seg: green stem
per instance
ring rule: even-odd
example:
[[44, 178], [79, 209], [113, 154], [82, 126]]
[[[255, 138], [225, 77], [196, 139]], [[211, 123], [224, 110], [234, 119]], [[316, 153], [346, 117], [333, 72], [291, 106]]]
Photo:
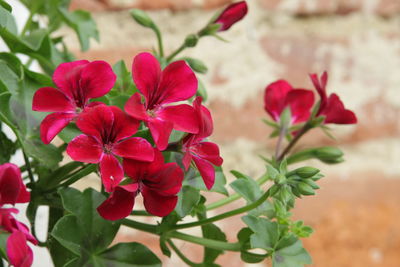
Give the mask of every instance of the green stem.
[[221, 250], [238, 251], [240, 251], [241, 245], [240, 247], [240, 243], [231, 243], [210, 239], [194, 236], [179, 232], [176, 231], [168, 233], [168, 237], [182, 240], [201, 245], [209, 248]]
[[[241, 198], [242, 196], [236, 192], [228, 197], [222, 199], [218, 201], [206, 205], [206, 210], [212, 210], [228, 204], [237, 200]], [[257, 184], [260, 185], [264, 184], [265, 182], [269, 180], [267, 173], [256, 180]]]
[[310, 121], [309, 121], [304, 124], [304, 125], [283, 151], [277, 158], [277, 161], [280, 162], [284, 157], [284, 156], [288, 154], [293, 147], [300, 139], [304, 134], [308, 132], [312, 127], [310, 123]]
[[194, 222], [181, 224], [175, 226], [175, 227], [172, 228], [176, 230], [179, 229], [183, 229], [208, 224], [217, 221], [240, 214], [253, 209], [257, 207], [263, 203], [269, 196], [269, 190], [268, 190], [256, 201], [250, 204], [237, 209], [232, 210], [206, 219]]
[[169, 62], [177, 55], [185, 49], [186, 47], [185, 43], [184, 43], [170, 55], [166, 58], [167, 62]]
[[123, 219], [121, 223], [123, 225], [146, 232], [158, 235], [157, 231], [157, 227], [158, 226], [154, 225], [143, 223], [128, 219]]
[[97, 165], [95, 164], [88, 164], [77, 171], [70, 175], [69, 179], [63, 183], [58, 186], [61, 187], [66, 187], [74, 183], [80, 179], [81, 178], [88, 175], [93, 172], [97, 169]]
[[278, 139], [276, 146], [275, 153], [275, 158], [279, 158], [278, 157], [280, 153], [281, 147], [284, 136], [286, 135], [287, 129], [285, 126], [281, 126]]
[[131, 215], [138, 216], [153, 216], [153, 215], [148, 213], [147, 211], [143, 210], [135, 210], [131, 212]]
[[164, 57], [164, 53], [162, 37], [160, 30], [156, 27], [154, 28], [153, 28], [156, 34], [159, 50], [159, 54], [162, 59]]
[[27, 31], [28, 31], [31, 26], [33, 19], [33, 17], [36, 12], [35, 10], [32, 10], [28, 18], [26, 23], [25, 24], [21, 33], [21, 36], [24, 36]]
[[183, 262], [190, 266], [200, 266], [200, 264], [195, 263], [188, 259], [176, 246], [169, 238], [167, 241], [167, 242], [169, 245]]

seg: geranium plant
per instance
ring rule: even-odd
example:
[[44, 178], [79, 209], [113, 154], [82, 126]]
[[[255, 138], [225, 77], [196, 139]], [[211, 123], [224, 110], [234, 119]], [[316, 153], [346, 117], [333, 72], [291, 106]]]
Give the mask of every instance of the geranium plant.
[[[11, 6], [6, 1], [0, 0], [0, 35], [9, 50], [0, 53], [0, 244], [1, 267], [7, 264], [18, 267], [31, 266], [34, 257], [31, 246], [40, 246], [49, 251], [55, 266], [161, 266], [161, 260], [144, 245], [136, 242], [111, 244], [122, 225], [147, 234], [159, 236], [161, 251], [169, 257], [174, 251], [185, 264], [192, 266], [218, 266], [216, 259], [225, 251], [239, 252], [244, 262], [254, 263], [270, 258], [274, 267], [296, 267], [311, 263], [311, 258], [302, 245], [300, 238], [308, 237], [313, 229], [300, 221], [292, 221], [290, 211], [300, 197], [314, 195], [319, 186], [315, 183], [323, 176], [317, 168], [306, 166], [293, 168], [292, 164], [313, 158], [331, 164], [343, 162], [343, 153], [336, 147], [315, 147], [293, 150], [300, 139], [312, 129], [319, 128], [329, 132], [328, 124], [352, 124], [357, 122], [355, 114], [346, 109], [337, 94], [327, 94], [328, 74], [310, 74], [311, 82], [317, 90], [295, 88], [287, 81], [279, 80], [268, 85], [265, 90], [264, 108], [271, 119], [265, 119], [266, 124], [273, 128], [271, 138], [276, 138], [275, 154], [265, 158], [266, 172], [260, 178], [254, 179], [235, 170], [230, 171], [237, 178], [228, 186], [234, 191], [229, 194], [222, 169], [223, 161], [217, 144], [208, 140], [213, 131], [212, 114], [206, 106], [207, 94], [199, 82], [199, 76], [208, 70], [202, 60], [180, 56], [185, 49], [195, 47], [201, 38], [213, 38], [223, 40], [223, 33], [247, 15], [247, 4], [243, 1], [232, 4], [217, 14], [201, 29], [187, 36], [176, 50], [169, 54], [164, 53], [161, 31], [147, 14], [139, 10], [131, 10], [132, 19], [156, 33], [157, 45], [152, 53], [144, 52], [134, 56], [131, 74], [122, 60], [112, 67], [105, 61], [76, 60], [65, 45], [62, 36], [57, 36], [56, 30], [63, 25], [72, 28], [78, 36], [83, 51], [89, 49], [89, 38], [98, 39], [98, 33], [90, 14], [85, 11], [68, 11], [69, 0], [20, 0], [31, 13], [22, 31], [17, 29]], [[239, 231], [235, 242], [228, 242], [224, 231], [213, 223], [242, 214], [243, 228]], [[174, 243], [177, 238], [204, 247], [203, 262], [194, 262], [182, 253]], [[37, 237], [35, 231], [35, 219], [39, 206], [49, 206], [48, 234], [44, 240]], [[98, 175], [102, 191], [88, 188], [81, 192], [70, 186], [92, 173]], [[217, 209], [241, 198], [247, 200], [247, 205], [209, 217], [208, 211]], [[16, 219], [16, 203], [28, 203], [26, 215], [30, 222], [30, 228]], [[179, 230], [201, 226], [203, 236], [186, 234]], [[208, 202], [204, 194], [207, 190], [221, 195], [221, 199], [215, 202]], [[18, 166], [8, 161], [19, 150], [25, 161]], [[159, 223], [152, 224], [141, 222], [142, 216], [154, 216]], [[135, 207], [135, 199], [142, 197], [145, 211]], [[31, 62], [37, 62], [42, 72], [30, 70]], [[39, 17], [48, 19], [47, 28], [38, 23]], [[14, 137], [5, 133], [6, 128], [12, 131]], [[186, 217], [192, 218], [190, 222], [181, 222]]]

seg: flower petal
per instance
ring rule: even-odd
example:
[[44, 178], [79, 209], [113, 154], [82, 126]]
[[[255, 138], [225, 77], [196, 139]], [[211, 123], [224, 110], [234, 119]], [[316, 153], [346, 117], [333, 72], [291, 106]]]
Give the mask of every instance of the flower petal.
[[173, 127], [173, 123], [162, 120], [155, 118], [157, 119], [152, 119], [147, 122], [149, 123], [147, 123], [153, 138], [156, 145], [159, 150], [165, 150], [168, 145], [168, 140], [172, 131]]
[[186, 151], [182, 159], [182, 163], [186, 171], [187, 171], [190, 165], [192, 159], [192, 155], [191, 155], [190, 151]]
[[217, 166], [221, 166], [224, 160], [220, 157], [219, 148], [215, 143], [209, 142], [201, 142], [194, 145], [190, 148], [191, 152], [196, 156], [208, 161]]
[[104, 185], [106, 191], [108, 192], [112, 192], [116, 186], [120, 183], [124, 176], [124, 172], [122, 167], [117, 158], [114, 156], [110, 154], [104, 154], [100, 162], [100, 171], [103, 185]]
[[10, 204], [14, 205], [15, 204], [19, 194], [22, 180], [21, 175], [19, 168], [15, 165], [10, 163], [6, 163], [1, 165], [0, 166], [0, 206], [6, 204]]
[[68, 144], [66, 152], [73, 160], [82, 162], [91, 163], [96, 163], [100, 162], [100, 160], [103, 154], [103, 150], [101, 144], [94, 137], [81, 134], [76, 137]]
[[114, 115], [114, 120], [112, 128], [113, 135], [115, 136], [115, 141], [117, 141], [131, 136], [136, 133], [137, 130], [141, 122], [137, 120], [128, 115], [119, 108], [115, 106], [111, 106], [108, 108], [110, 108]]
[[128, 176], [134, 180], [135, 181], [140, 178], [145, 176], [149, 173], [156, 173], [164, 164], [164, 158], [161, 152], [155, 148], [153, 148], [154, 154], [154, 158], [152, 162], [146, 162], [125, 158], [123, 160], [123, 167], [126, 174]]
[[141, 95], [138, 93], [136, 93], [130, 97], [127, 101], [124, 108], [126, 113], [135, 118], [140, 120], [144, 120], [146, 121], [148, 120], [148, 116], [144, 103], [142, 103], [141, 99]]
[[53, 80], [57, 87], [63, 92], [71, 99], [74, 99], [74, 95], [76, 91], [79, 87], [80, 77], [82, 69], [90, 62], [86, 60], [79, 60], [77, 61], [62, 63], [56, 68], [53, 74]]
[[133, 208], [135, 201], [135, 197], [137, 193], [136, 191], [139, 188], [136, 183], [136, 190], [134, 191], [126, 191], [122, 186], [117, 186], [114, 191], [109, 198], [102, 203], [97, 209], [99, 213], [104, 219], [111, 220], [117, 220], [122, 219], [128, 216], [131, 212]]
[[28, 245], [27, 246], [27, 241], [24, 234], [18, 231], [13, 233], [8, 237], [7, 242], [7, 257], [9, 258], [10, 264], [14, 266], [15, 267], [29, 267], [32, 265], [33, 259], [33, 255], [32, 251]]
[[219, 31], [223, 31], [227, 30], [234, 24], [240, 20], [246, 15], [248, 10], [247, 5], [245, 1], [235, 3], [231, 4], [224, 10], [223, 11], [215, 21], [214, 23], [218, 23], [222, 25]]
[[285, 99], [288, 92], [292, 90], [292, 86], [287, 82], [284, 80], [279, 80], [275, 82], [274, 82], [267, 86], [265, 90], [264, 101], [264, 107], [265, 109], [275, 121], [279, 121], [280, 114], [281, 114], [285, 106]]
[[72, 120], [77, 116], [73, 113], [54, 113], [47, 115], [41, 123], [40, 127], [40, 131], [41, 139], [45, 144], [49, 144], [59, 132], [69, 124], [71, 120]]
[[143, 196], [145, 209], [150, 213], [154, 215], [159, 216], [161, 217], [166, 216], [174, 210], [176, 206], [178, 198], [177, 196], [163, 196], [157, 193], [157, 192], [147, 188], [145, 186], [141, 192]]
[[141, 53], [137, 55], [134, 59], [132, 66], [132, 73], [133, 79], [139, 91], [143, 94], [145, 98], [147, 103], [150, 101], [150, 97], [155, 93], [153, 92], [157, 89], [161, 76], [161, 69], [160, 65], [158, 61], [152, 54], [145, 52], [146, 53]]
[[86, 98], [97, 98], [105, 95], [111, 90], [114, 85], [116, 80], [116, 76], [111, 67], [107, 62], [103, 61], [93, 61], [88, 64], [82, 69], [81, 76], [80, 86], [84, 91]]
[[172, 122], [174, 130], [182, 131], [190, 133], [198, 133], [199, 129], [199, 120], [194, 108], [192, 106], [185, 104], [173, 106], [168, 106], [164, 108], [157, 112], [158, 117], [165, 121]]
[[54, 88], [50, 87], [45, 87], [38, 89], [35, 93], [33, 97], [32, 106], [32, 110], [36, 111], [47, 112], [65, 112], [70, 111], [75, 112], [75, 106], [63, 92]]
[[205, 184], [206, 188], [209, 190], [213, 187], [215, 180], [215, 170], [212, 164], [206, 160], [203, 159], [199, 157], [194, 156], [193, 159], [193, 160], [201, 175]]
[[199, 96], [193, 101], [193, 106], [197, 113], [199, 118], [199, 132], [197, 133], [198, 139], [202, 139], [207, 137], [211, 135], [213, 131], [213, 122], [210, 111], [204, 106], [201, 104], [202, 100], [203, 99]]
[[157, 104], [164, 104], [176, 102], [186, 100], [193, 96], [196, 92], [198, 84], [197, 78], [191, 68], [187, 65], [185, 61], [181, 60], [180, 61], [176, 61], [170, 64], [163, 70], [160, 83], [157, 89]]
[[180, 190], [182, 186], [182, 182], [184, 178], [183, 170], [175, 163], [166, 163], [159, 169], [155, 172], [150, 172], [144, 177], [142, 177], [142, 183], [152, 190], [158, 192], [158, 194], [165, 196], [177, 194]]
[[114, 115], [112, 111], [108, 106], [104, 105], [98, 105], [94, 107], [87, 109], [82, 113], [78, 116], [76, 123], [77, 127], [84, 133], [88, 135], [95, 136], [98, 140], [102, 140], [103, 135], [104, 131], [111, 131], [114, 121]]
[[310, 78], [315, 88], [320, 96], [321, 102], [320, 100], [320, 105], [318, 114], [320, 114], [325, 108], [328, 99], [326, 91], [326, 87], [328, 76], [327, 72], [325, 71], [321, 76], [320, 80], [317, 74], [310, 74]]
[[314, 95], [312, 91], [303, 89], [294, 89], [296, 90], [292, 90], [287, 94], [285, 102], [285, 106], [288, 105], [290, 106], [293, 123], [297, 123], [306, 121], [309, 119], [311, 112], [310, 114], [310, 109], [311, 109], [314, 103]]
[[121, 157], [126, 158], [135, 159], [141, 161], [145, 161], [149, 162], [154, 160], [154, 150], [150, 143], [146, 139], [139, 137], [133, 137], [116, 144], [113, 148], [113, 153]]
[[324, 123], [346, 124], [353, 124], [357, 123], [357, 118], [355, 114], [350, 110], [345, 109], [343, 102], [340, 99], [336, 94], [331, 94], [328, 100], [326, 107], [323, 111], [322, 115], [326, 116]]

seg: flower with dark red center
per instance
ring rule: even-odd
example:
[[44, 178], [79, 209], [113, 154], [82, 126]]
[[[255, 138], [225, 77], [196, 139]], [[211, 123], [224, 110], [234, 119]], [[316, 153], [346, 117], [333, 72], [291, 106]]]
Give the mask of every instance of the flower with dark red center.
[[0, 206], [5, 204], [9, 204], [13, 205], [16, 203], [22, 203], [29, 202], [30, 198], [30, 193], [27, 191], [26, 187], [23, 183], [20, 170], [16, 165], [9, 163], [4, 164], [0, 165]]
[[187, 171], [192, 160], [196, 166], [200, 173], [206, 186], [206, 188], [210, 190], [214, 184], [215, 180], [215, 170], [213, 165], [220, 166], [222, 165], [223, 161], [219, 154], [219, 148], [215, 143], [203, 141], [204, 139], [210, 136], [213, 131], [213, 121], [209, 110], [201, 104], [202, 100], [202, 97], [197, 97], [194, 102], [193, 105], [196, 111], [200, 125], [198, 134], [189, 134], [184, 138], [182, 151], [185, 153], [182, 162]]
[[287, 81], [283, 80], [279, 80], [274, 82], [267, 86], [265, 90], [264, 101], [264, 108], [267, 112], [272, 118], [274, 120], [278, 122], [280, 121], [280, 117], [285, 108], [289, 108], [291, 113], [291, 119], [290, 123], [293, 124], [300, 123], [308, 120], [311, 114], [310, 111], [314, 103], [314, 95], [312, 91], [303, 89], [293, 89], [291, 85]]
[[245, 1], [241, 1], [241, 2], [234, 3], [225, 8], [222, 12], [214, 22], [216, 24], [220, 24], [221, 26], [218, 31], [224, 31], [228, 30], [231, 26], [242, 19], [247, 13], [248, 9], [247, 5]]
[[196, 93], [197, 87], [197, 79], [195, 75], [188, 65], [182, 60], [171, 63], [162, 71], [159, 63], [155, 57], [149, 53], [141, 53], [134, 58], [132, 69], [132, 73], [134, 81], [143, 98], [139, 93], [135, 93], [127, 102], [125, 106], [125, 111], [131, 116], [137, 119], [145, 121], [159, 150], [163, 150], [167, 147], [169, 137], [172, 129], [192, 133], [198, 133], [198, 124], [193, 107], [187, 104], [169, 105], [168, 104], [189, 99]]
[[34, 94], [32, 108], [35, 111], [48, 112], [55, 112], [46, 116], [42, 122], [40, 127], [41, 137], [42, 141], [46, 144], [50, 143], [55, 136], [84, 110], [85, 108], [102, 103], [96, 102], [89, 103], [89, 99], [96, 98], [106, 95], [111, 90], [116, 80], [116, 76], [109, 64], [103, 61], [96, 61], [90, 62], [86, 60], [79, 60], [60, 64], [56, 69], [53, 75], [53, 80], [57, 88], [47, 87], [41, 88]]
[[111, 192], [117, 186], [124, 176], [124, 172], [120, 163], [116, 156], [144, 161], [152, 161], [154, 157], [153, 148], [147, 140], [139, 137], [131, 137], [137, 130], [140, 122], [129, 116], [116, 106], [111, 106], [99, 105], [87, 110], [79, 116], [76, 123], [79, 129], [84, 133], [76, 137], [68, 144], [67, 151], [68, 155], [74, 160], [89, 163], [99, 163], [102, 181], [107, 192]]
[[317, 74], [311, 74], [310, 77], [320, 97], [320, 105], [316, 116], [325, 116], [324, 123], [347, 124], [352, 124], [357, 123], [357, 119], [356, 115], [352, 111], [345, 108], [343, 103], [337, 95], [333, 93], [328, 96], [327, 97], [326, 88], [328, 77], [326, 70], [319, 79]]
[[24, 203], [30, 201], [30, 194], [23, 183], [20, 170], [16, 165], [10, 163], [0, 164], [0, 232], [7, 232], [12, 234], [7, 238], [6, 249], [6, 253], [9, 260], [10, 264], [16, 267], [27, 267], [31, 266], [33, 259], [33, 252], [27, 244], [27, 240], [35, 245], [39, 242], [30, 234], [29, 229], [26, 225], [16, 220], [12, 214], [13, 213], [18, 213], [18, 210], [13, 208], [3, 208], [2, 206], [6, 204]]
[[133, 208], [135, 196], [141, 193], [143, 197], [145, 209], [150, 213], [157, 216], [165, 216], [174, 210], [178, 199], [177, 194], [181, 189], [184, 176], [183, 172], [176, 163], [164, 163], [164, 159], [161, 152], [156, 149], [153, 162], [145, 162], [124, 158], [123, 164], [125, 172], [131, 181], [131, 184], [118, 186], [108, 199], [101, 204], [97, 209], [100, 215], [104, 218], [110, 220], [116, 220], [124, 218], [129, 215]]

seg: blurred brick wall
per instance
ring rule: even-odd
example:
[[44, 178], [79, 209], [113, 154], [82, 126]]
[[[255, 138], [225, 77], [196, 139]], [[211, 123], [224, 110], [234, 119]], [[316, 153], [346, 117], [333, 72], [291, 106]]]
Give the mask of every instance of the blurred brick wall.
[[[225, 161], [224, 170], [236, 169], [255, 177], [263, 172], [264, 166], [258, 155], [272, 153], [274, 143], [267, 139], [270, 132], [259, 119], [267, 116], [263, 110], [262, 96], [264, 87], [269, 83], [279, 78], [289, 79], [295, 87], [312, 88], [307, 73], [327, 71], [330, 75], [328, 90], [339, 94], [347, 107], [354, 109], [359, 118], [358, 126], [331, 127], [337, 130], [338, 141], [332, 141], [316, 130], [302, 143], [310, 145], [340, 145], [346, 153], [346, 162], [337, 166], [325, 166], [316, 162], [309, 163], [318, 165], [326, 175], [318, 195], [299, 202], [294, 214], [316, 228], [316, 233], [304, 242], [314, 258], [314, 267], [354, 267], [373, 266], [400, 267], [400, 229], [398, 223], [400, 219], [400, 137], [400, 0], [249, 0], [249, 15], [222, 36], [231, 42], [224, 43], [212, 38], [203, 38], [195, 49], [187, 50], [184, 55], [201, 58], [208, 64], [209, 73], [198, 76], [205, 84], [210, 96], [209, 105], [214, 115], [215, 129], [213, 140], [220, 144]], [[101, 42], [92, 44], [92, 50], [84, 53], [79, 52], [79, 45], [71, 32], [63, 29], [60, 33], [66, 36], [68, 44], [79, 58], [108, 60], [111, 64], [122, 58], [130, 65], [133, 57], [138, 52], [151, 49], [156, 43], [152, 32], [137, 25], [127, 13], [130, 8], [145, 8], [163, 31], [167, 53], [173, 51], [181, 42], [186, 35], [202, 27], [217, 9], [230, 1], [220, 0], [75, 0], [71, 8], [91, 10], [100, 30]], [[128, 229], [121, 238], [151, 244], [152, 249], [160, 254], [156, 238], [136, 234]], [[220, 263], [224, 266], [245, 266], [238, 262], [238, 256], [228, 253], [221, 258]], [[199, 258], [200, 251], [188, 244], [179, 244], [195, 258]], [[179, 259], [162, 257], [167, 266], [178, 266]], [[233, 233], [229, 238], [236, 238]]]

